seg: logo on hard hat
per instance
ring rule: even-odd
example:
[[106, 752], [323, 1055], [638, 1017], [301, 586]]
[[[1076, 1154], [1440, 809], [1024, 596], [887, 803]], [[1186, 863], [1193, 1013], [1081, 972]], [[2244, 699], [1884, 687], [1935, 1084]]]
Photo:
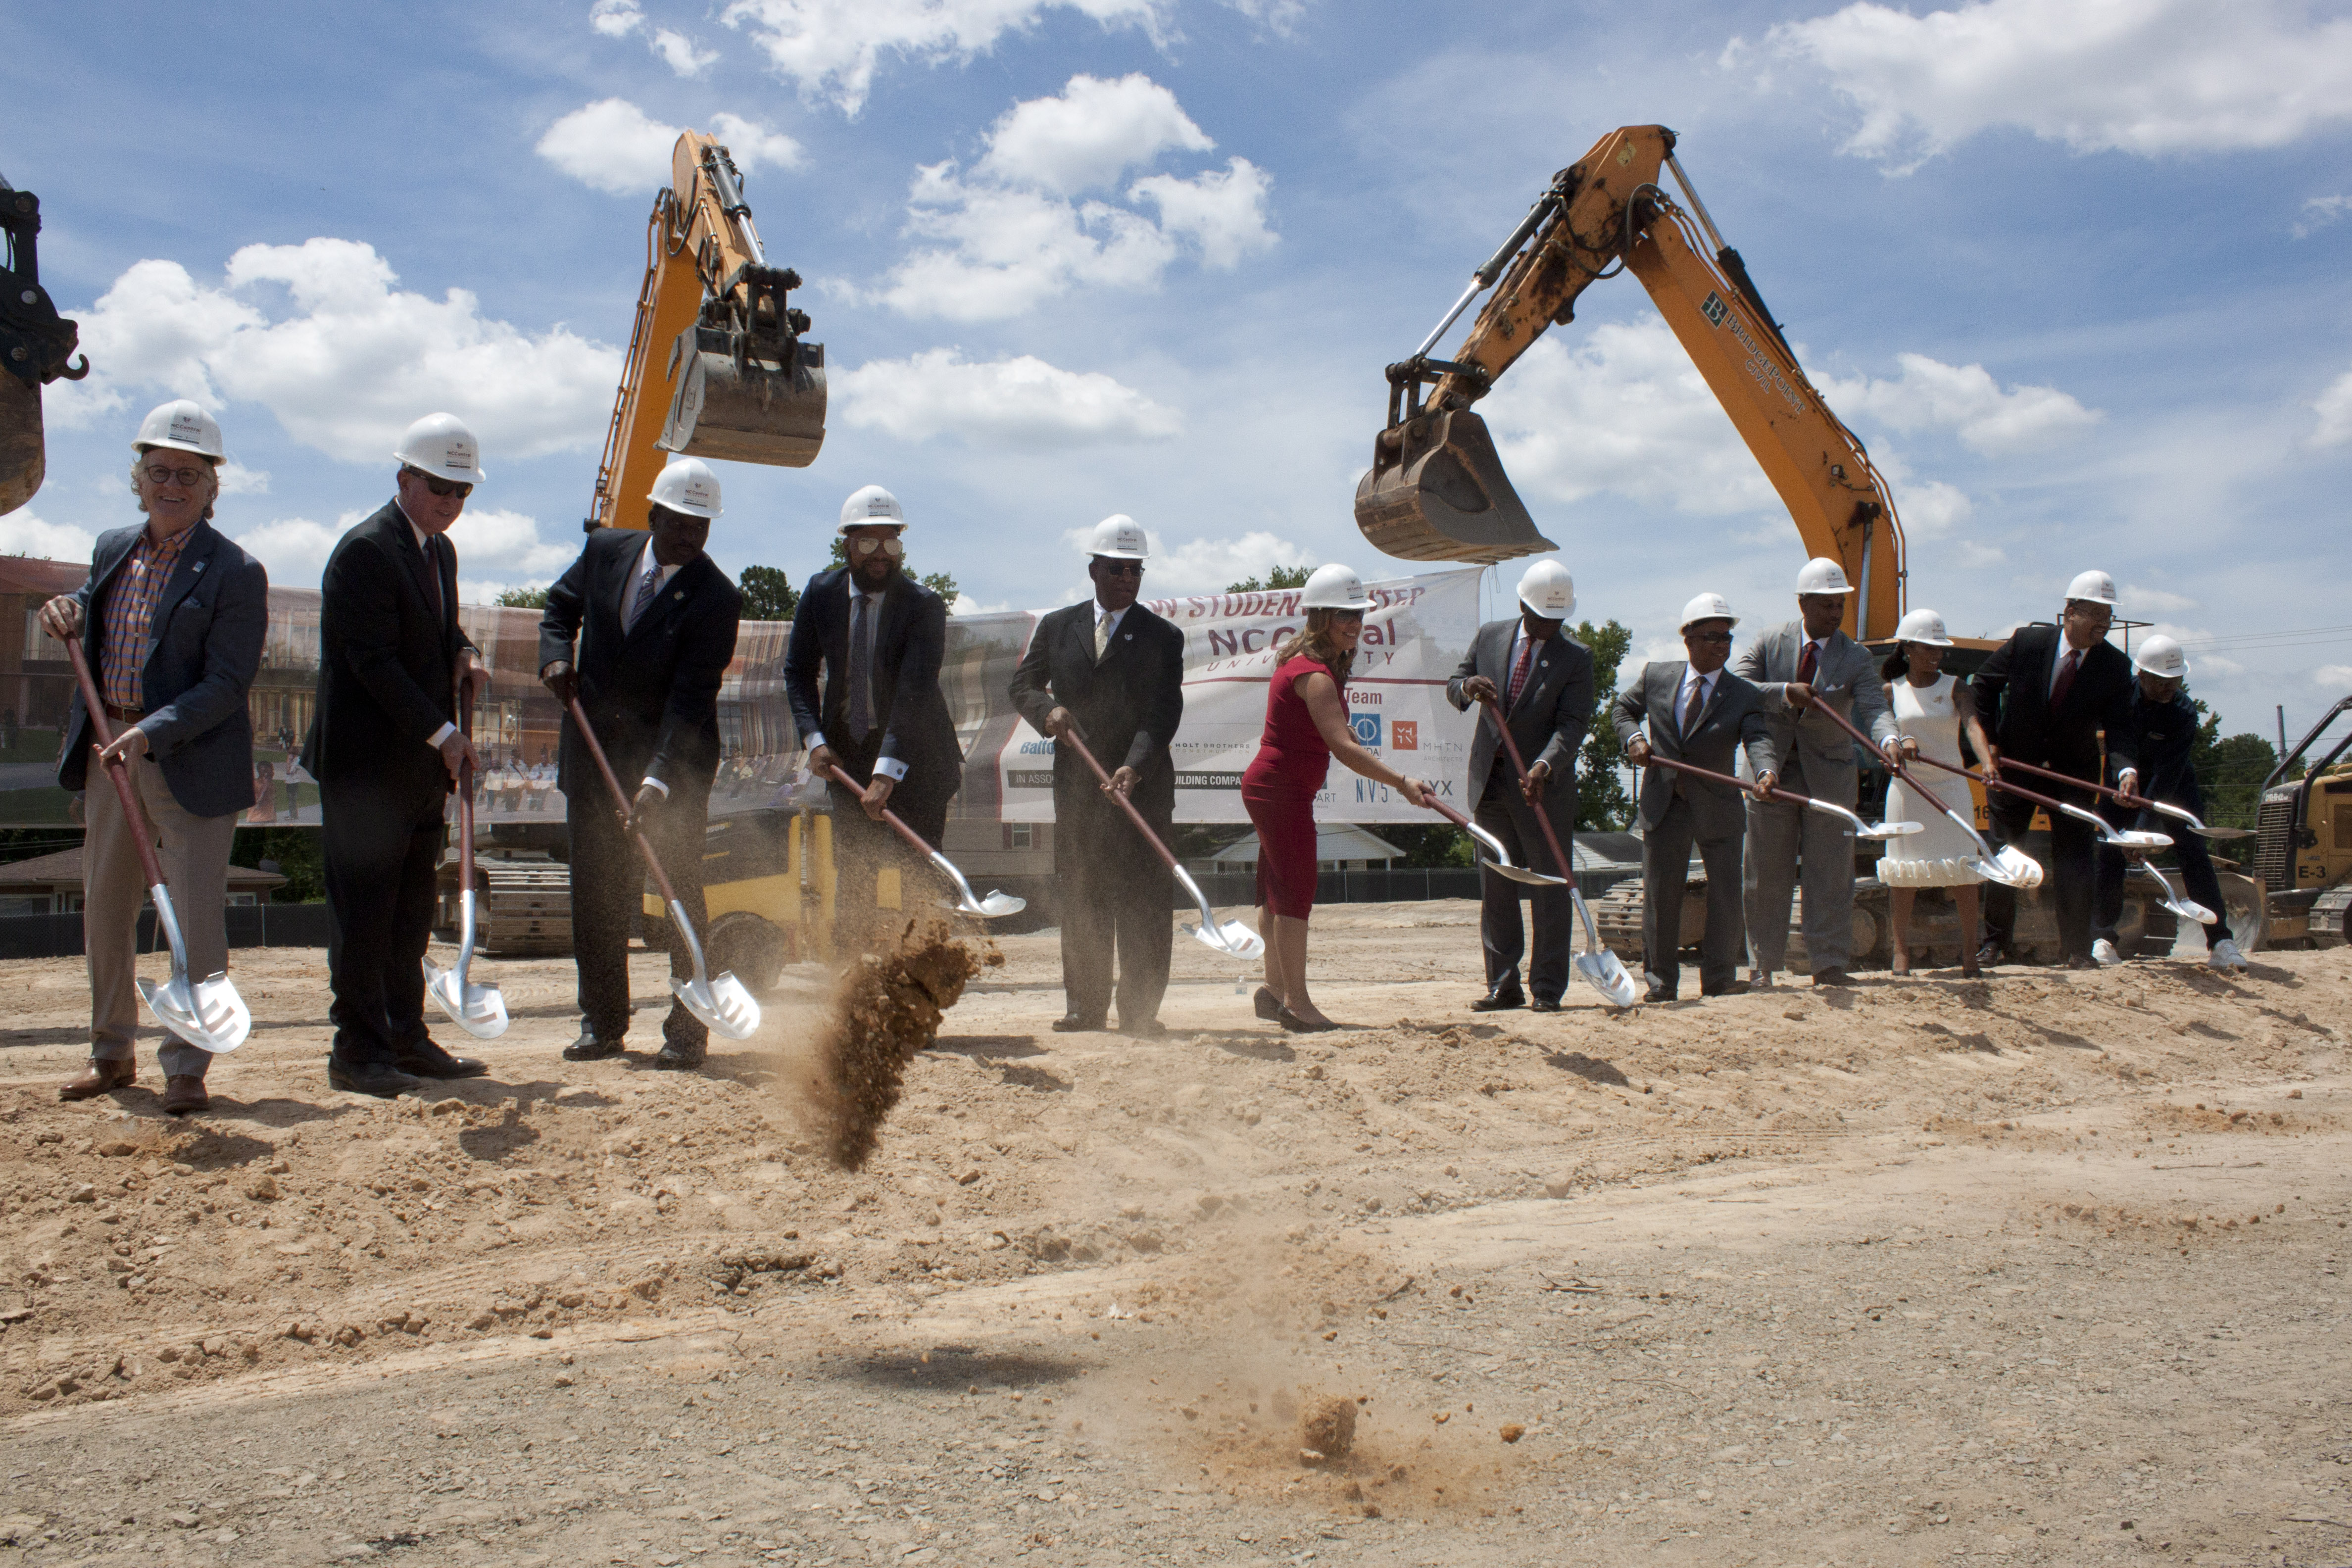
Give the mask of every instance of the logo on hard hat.
[[204, 432], [200, 416], [192, 412], [184, 412], [173, 415], [169, 426], [169, 438], [192, 441], [200, 439]]

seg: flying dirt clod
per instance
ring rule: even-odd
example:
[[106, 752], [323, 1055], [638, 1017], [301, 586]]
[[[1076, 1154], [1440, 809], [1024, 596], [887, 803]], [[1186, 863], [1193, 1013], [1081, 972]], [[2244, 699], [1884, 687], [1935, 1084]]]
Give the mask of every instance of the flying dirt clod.
[[860, 1170], [877, 1147], [883, 1122], [901, 1097], [906, 1064], [933, 1042], [946, 1009], [958, 1002], [968, 981], [984, 968], [1001, 966], [1004, 958], [992, 943], [981, 950], [955, 937], [944, 921], [909, 921], [893, 952], [867, 956], [845, 972], [837, 984], [826, 1029], [819, 1043], [817, 1075], [811, 1083], [812, 1097], [822, 1119], [826, 1156], [844, 1170]]

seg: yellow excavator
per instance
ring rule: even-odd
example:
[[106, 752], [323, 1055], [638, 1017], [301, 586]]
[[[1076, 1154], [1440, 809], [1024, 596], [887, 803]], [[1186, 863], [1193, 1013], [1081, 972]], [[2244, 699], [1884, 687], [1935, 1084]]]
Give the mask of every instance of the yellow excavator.
[[788, 292], [802, 286], [797, 271], [771, 265], [728, 149], [703, 132], [688, 130], [673, 146], [672, 184], [657, 195], [647, 226], [647, 260], [627, 355], [584, 529], [646, 526], [640, 501], [667, 460], [665, 453], [798, 468], [814, 462], [823, 444], [826, 394], [823, 345], [806, 340], [810, 318], [788, 303]]
[[[1858, 639], [1891, 632], [1905, 605], [1904, 541], [1892, 498], [1864, 449], [1810, 383], [1736, 251], [1725, 243], [1675, 155], [1675, 133], [1654, 124], [1613, 130], [1554, 180], [1412, 357], [1388, 367], [1389, 416], [1355, 497], [1355, 517], [1366, 538], [1382, 552], [1407, 559], [1493, 563], [1558, 548], [1537, 526], [1505, 474], [1493, 438], [1473, 406], [1549, 326], [1572, 321], [1574, 302], [1591, 282], [1629, 270], [1642, 282], [1790, 512], [1810, 554], [1838, 560], [1856, 586], [1846, 629]], [[1474, 300], [1494, 290], [1451, 360], [1430, 353]], [[1678, 204], [1657, 182], [1670, 175], [1688, 205]]]
[[5, 258], [0, 258], [0, 368], [10, 374], [0, 374], [0, 515], [24, 507], [40, 489], [47, 470], [40, 387], [57, 379], [79, 380], [89, 372], [86, 357], [77, 358], [78, 325], [60, 316], [38, 279], [37, 237], [41, 226], [39, 198], [34, 194], [15, 189], [0, 175], [0, 235], [5, 235]]

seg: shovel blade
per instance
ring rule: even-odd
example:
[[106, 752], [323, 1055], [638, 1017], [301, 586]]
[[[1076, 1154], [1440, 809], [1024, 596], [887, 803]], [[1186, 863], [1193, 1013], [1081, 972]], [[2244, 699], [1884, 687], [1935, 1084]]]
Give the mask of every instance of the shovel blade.
[[477, 1038], [494, 1038], [504, 1033], [509, 1022], [502, 994], [497, 986], [469, 983], [458, 968], [442, 968], [428, 958], [424, 961], [427, 994], [452, 1022]]
[[824, 440], [826, 389], [822, 345], [802, 342], [795, 344], [795, 363], [786, 367], [751, 359], [740, 366], [731, 354], [698, 349], [696, 326], [682, 332], [674, 352], [683, 362], [658, 447], [683, 455], [798, 468], [814, 461]]
[[1896, 839], [1924, 831], [1923, 824], [1907, 821], [1890, 821], [1871, 825], [1857, 831], [1857, 837], [1875, 841]]
[[161, 984], [142, 980], [137, 982], [139, 992], [160, 1024], [188, 1044], [215, 1054], [224, 1054], [239, 1047], [250, 1034], [251, 1019], [246, 1003], [224, 973], [195, 982], [177, 973]]
[[1391, 463], [1383, 452], [1360, 482], [1355, 500], [1355, 519], [1367, 540], [1385, 553], [1408, 559], [1495, 563], [1558, 548], [1538, 529], [1509, 482], [1485, 421], [1468, 409], [1417, 416], [1402, 426], [1402, 447]]
[[1265, 946], [1260, 935], [1237, 920], [1218, 923], [1204, 921], [1201, 926], [1186, 924], [1182, 927], [1186, 933], [1212, 949], [1245, 960], [1255, 960], [1263, 957]]
[[1024, 899], [992, 890], [983, 897], [974, 897], [967, 893], [958, 901], [941, 906], [978, 918], [993, 920], [1017, 913], [1025, 909], [1027, 903]]
[[758, 1031], [761, 1021], [761, 1008], [747, 987], [729, 971], [709, 979], [670, 980], [673, 995], [713, 1032], [733, 1040], [748, 1039]]
[[2044, 876], [2040, 863], [2013, 847], [2002, 847], [1992, 860], [1972, 856], [1964, 858], [1963, 863], [1985, 879], [2022, 890], [2039, 887]]
[[2118, 848], [2156, 850], [2171, 847], [2172, 841], [2169, 836], [2158, 832], [2130, 829], [2110, 829], [2103, 842]]
[[1614, 952], [1603, 950], [1598, 952], [1579, 955], [1572, 961], [1576, 973], [1594, 987], [1613, 1007], [1631, 1008], [1639, 999], [1641, 993], [1633, 978]]
[[1513, 881], [1534, 886], [1561, 886], [1566, 884], [1563, 878], [1500, 861], [1487, 861], [1485, 868]]

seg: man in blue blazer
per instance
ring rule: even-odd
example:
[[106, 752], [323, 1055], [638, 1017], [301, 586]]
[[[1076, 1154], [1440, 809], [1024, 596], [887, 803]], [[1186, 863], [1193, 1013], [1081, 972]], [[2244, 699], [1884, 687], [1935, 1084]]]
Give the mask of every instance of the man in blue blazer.
[[[256, 799], [247, 692], [257, 670], [267, 628], [267, 575], [261, 565], [211, 525], [223, 448], [218, 425], [195, 404], [180, 399], [149, 413], [135, 439], [131, 480], [146, 524], [108, 531], [99, 540], [86, 584], [44, 606], [41, 623], [52, 637], [80, 639], [117, 739], [103, 755], [124, 760], [136, 798], [152, 828], [186, 943], [192, 975], [201, 978], [226, 970], [226, 878], [236, 820]], [[116, 792], [91, 757], [95, 728], [77, 688], [58, 774], [61, 787], [83, 795], [85, 953], [92, 988], [92, 1049], [88, 1069], [59, 1090], [65, 1100], [89, 1100], [135, 1080], [135, 935], [146, 884], [133, 830]], [[181, 1116], [206, 1109], [209, 1053], [168, 1036], [159, 1051], [165, 1111]]]
[[[903, 572], [905, 516], [897, 498], [877, 485], [853, 492], [842, 508], [840, 529], [849, 564], [812, 576], [800, 597], [788, 644], [784, 676], [793, 720], [814, 772], [829, 780], [841, 910], [871, 909], [875, 873], [902, 858], [897, 838], [879, 819], [886, 806], [936, 848], [942, 839], [950, 803], [961, 784], [962, 754], [939, 682], [944, 651], [946, 610], [943, 600]], [[861, 786], [848, 791], [824, 771], [837, 765]], [[842, 918], [836, 929], [852, 930], [857, 921]]]

